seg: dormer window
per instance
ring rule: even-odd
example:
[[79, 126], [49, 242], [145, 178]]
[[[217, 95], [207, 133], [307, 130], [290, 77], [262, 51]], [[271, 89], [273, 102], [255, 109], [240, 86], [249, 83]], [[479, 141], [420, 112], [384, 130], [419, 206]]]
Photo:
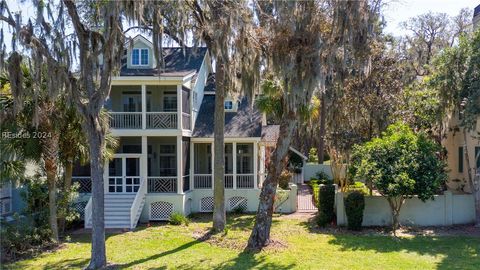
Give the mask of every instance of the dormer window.
[[229, 111], [233, 110], [233, 101], [229, 100], [228, 100], [224, 102], [224, 106], [225, 110]]
[[132, 49], [132, 54], [131, 65], [134, 66], [148, 66], [149, 64], [149, 60], [148, 49], [146, 48], [136, 48]]

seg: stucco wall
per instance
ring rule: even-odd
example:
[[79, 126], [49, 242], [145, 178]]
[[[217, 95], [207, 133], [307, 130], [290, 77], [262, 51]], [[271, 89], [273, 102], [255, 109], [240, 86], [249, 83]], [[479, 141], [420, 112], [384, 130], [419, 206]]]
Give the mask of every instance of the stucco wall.
[[[473, 195], [455, 195], [448, 191], [443, 195], [436, 195], [434, 199], [423, 202], [417, 198], [407, 199], [400, 212], [400, 223], [404, 225], [415, 226], [446, 226], [458, 224], [466, 224], [473, 223], [475, 218]], [[386, 226], [391, 224], [391, 212], [387, 201], [384, 197], [378, 196], [367, 196], [365, 199], [365, 208], [362, 226]], [[344, 206], [344, 194], [339, 192], [336, 195], [336, 199], [337, 225], [346, 225], [346, 218]]]
[[304, 166], [304, 179], [305, 181], [309, 181], [312, 177], [316, 177], [316, 174], [321, 171], [327, 174], [330, 178], [332, 177], [332, 173], [330, 165], [318, 164], [310, 163], [306, 163]]

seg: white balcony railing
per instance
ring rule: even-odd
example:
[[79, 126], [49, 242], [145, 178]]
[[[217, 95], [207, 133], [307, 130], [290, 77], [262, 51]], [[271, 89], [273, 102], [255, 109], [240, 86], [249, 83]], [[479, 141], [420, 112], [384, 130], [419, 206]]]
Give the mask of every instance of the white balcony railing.
[[78, 190], [76, 190], [80, 193], [91, 193], [91, 189], [92, 185], [91, 178], [90, 176], [73, 176], [72, 179], [72, 183], [78, 183]]
[[110, 112], [110, 126], [111, 128], [124, 129], [141, 129], [142, 127], [142, 113], [140, 112]]
[[212, 179], [213, 179], [211, 174], [195, 174], [194, 177], [194, 189], [211, 189], [213, 185], [212, 184]]
[[225, 189], [233, 189], [233, 186], [234, 178], [233, 174], [226, 174], [224, 175]]
[[237, 180], [236, 178], [237, 183], [236, 187], [239, 189], [253, 189], [255, 186], [254, 178], [254, 174], [237, 174]]
[[177, 193], [177, 176], [169, 177], [159, 176], [155, 176], [153, 177], [148, 177], [148, 193]]
[[146, 128], [149, 129], [177, 129], [177, 122], [178, 124], [177, 116], [177, 112], [147, 112], [146, 115]]

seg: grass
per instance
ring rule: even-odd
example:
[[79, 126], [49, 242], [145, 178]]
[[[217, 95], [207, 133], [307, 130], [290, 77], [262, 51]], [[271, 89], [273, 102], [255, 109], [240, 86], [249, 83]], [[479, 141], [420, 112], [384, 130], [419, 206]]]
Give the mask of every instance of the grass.
[[[388, 236], [372, 235], [357, 235], [342, 233], [332, 234], [319, 230], [310, 222], [300, 219], [276, 216], [272, 227], [272, 238], [280, 244], [259, 253], [244, 252], [243, 248], [248, 238], [253, 221], [253, 215], [236, 215], [228, 218], [228, 227], [226, 235], [218, 235], [206, 240], [205, 234], [211, 225], [206, 216], [193, 217], [189, 226], [175, 226], [163, 224], [155, 224], [150, 227], [140, 227], [134, 232], [107, 234], [107, 258], [113, 269], [276, 269], [458, 269], [477, 269], [480, 264], [480, 238], [453, 236], [431, 237], [405, 237], [397, 240]], [[81, 269], [88, 264], [90, 247], [88, 234], [73, 234], [70, 242], [54, 252], [46, 252], [34, 258], [21, 261], [5, 266], [6, 269]]]

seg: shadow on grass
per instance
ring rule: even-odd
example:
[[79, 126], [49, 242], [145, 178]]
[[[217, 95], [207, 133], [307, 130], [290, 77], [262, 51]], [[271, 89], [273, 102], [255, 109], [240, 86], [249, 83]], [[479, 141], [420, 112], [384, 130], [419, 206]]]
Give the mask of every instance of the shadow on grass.
[[261, 269], [273, 269], [277, 270], [287, 269], [291, 269], [295, 267], [295, 264], [281, 265], [277, 263], [267, 262], [267, 255], [260, 255], [257, 253], [246, 251], [242, 251], [237, 257], [222, 264], [217, 267], [212, 268], [215, 269], [221, 270], [232, 269], [250, 269], [254, 267], [257, 267]]
[[371, 250], [380, 253], [405, 252], [412, 252], [420, 255], [437, 256], [442, 256], [442, 260], [437, 264], [437, 269], [479, 269], [480, 261], [480, 239], [476, 238], [453, 236], [443, 236], [437, 237], [419, 236], [404, 238], [395, 238], [387, 236], [363, 236], [341, 235], [333, 235], [334, 239], [330, 240], [329, 244], [341, 246], [341, 251], [357, 251], [355, 250], [367, 251]]
[[57, 262], [52, 262], [47, 264], [42, 268], [46, 270], [55, 269], [62, 269], [77, 268], [81, 268], [85, 267], [88, 263], [90, 259], [82, 259], [78, 258], [76, 259], [70, 259], [64, 260]]

